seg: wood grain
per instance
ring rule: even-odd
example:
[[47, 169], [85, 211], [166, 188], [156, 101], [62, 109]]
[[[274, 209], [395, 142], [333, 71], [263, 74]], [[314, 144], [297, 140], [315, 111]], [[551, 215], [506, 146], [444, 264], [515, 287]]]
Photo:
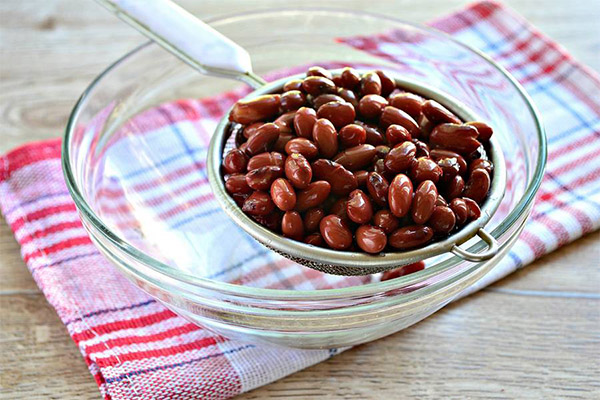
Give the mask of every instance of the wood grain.
[[[308, 394], [318, 398], [362, 399], [367, 398], [410, 398], [427, 399], [450, 398], [522, 399], [529, 398], [597, 398], [600, 388], [597, 377], [600, 372], [600, 348], [597, 343], [600, 330], [600, 270], [597, 263], [600, 259], [599, 234], [595, 233], [541, 259], [522, 270], [476, 294], [454, 303], [413, 327], [379, 341], [361, 346], [277, 382], [242, 395], [241, 399], [281, 399]], [[583, 284], [586, 279], [592, 284]]]
[[[385, 339], [352, 349], [325, 362], [243, 395], [241, 399], [322, 398], [328, 399], [379, 398], [599, 398], [600, 346], [600, 234], [594, 233], [546, 257], [479, 293], [450, 306], [411, 328]], [[90, 1], [60, 0], [30, 0], [21, 2], [0, 1], [0, 153], [26, 142], [61, 135], [72, 105], [90, 81], [110, 63], [145, 39]], [[0, 217], [0, 399], [96, 399], [101, 396], [79, 352], [53, 310], [38, 289], [19, 256], [19, 248], [5, 222]], [[564, 46], [578, 59], [600, 71], [600, 1], [514, 0], [506, 2]], [[442, 15], [467, 3], [462, 0], [429, 0], [426, 7], [409, 0], [368, 2], [368, 10], [420, 22]], [[271, 0], [252, 2], [211, 0], [179, 2], [202, 18], [258, 8], [292, 6], [294, 2]], [[321, 6], [364, 10], [365, 0], [344, 0], [334, 1], [304, 0], [302, 6]]]

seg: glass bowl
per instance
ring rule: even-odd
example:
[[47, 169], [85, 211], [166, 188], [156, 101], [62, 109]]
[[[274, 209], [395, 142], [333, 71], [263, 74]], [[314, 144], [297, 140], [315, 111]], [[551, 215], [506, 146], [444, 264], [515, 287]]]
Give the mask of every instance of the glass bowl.
[[[348, 65], [366, 68], [380, 68], [419, 84], [435, 88], [463, 104], [495, 128], [495, 138], [505, 157], [507, 182], [504, 198], [486, 228], [500, 245], [500, 252], [490, 260], [471, 264], [447, 253], [426, 260], [426, 270], [383, 282], [378, 274], [356, 277], [332, 276], [303, 267], [274, 253], [253, 240], [221, 210], [207, 184], [206, 153], [211, 134], [235, 100], [252, 90], [239, 82], [202, 75], [151, 43], [142, 45], [112, 65], [91, 84], [75, 106], [67, 126], [62, 155], [65, 178], [87, 231], [99, 250], [135, 284], [182, 317], [232, 339], [302, 348], [330, 348], [364, 343], [404, 329], [437, 311], [490, 271], [505, 256], [518, 237], [529, 214], [543, 175], [546, 156], [545, 135], [535, 108], [521, 86], [507, 72], [484, 55], [436, 30], [381, 16], [335, 10], [308, 9], [266, 11], [226, 17], [211, 21], [212, 26], [247, 49], [252, 57], [255, 72], [269, 80], [304, 71], [307, 66], [317, 64], [332, 68]], [[479, 252], [487, 246], [476, 237], [461, 246], [472, 252]]]

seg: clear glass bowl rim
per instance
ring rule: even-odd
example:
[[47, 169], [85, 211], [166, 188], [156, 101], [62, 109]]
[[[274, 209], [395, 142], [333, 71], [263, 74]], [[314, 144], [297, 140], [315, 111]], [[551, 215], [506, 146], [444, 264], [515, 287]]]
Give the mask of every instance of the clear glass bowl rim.
[[[242, 286], [195, 276], [180, 271], [147, 255], [125, 241], [109, 229], [92, 209], [81, 192], [71, 168], [69, 147], [78, 117], [95, 88], [103, 78], [132, 56], [155, 43], [150, 40], [133, 49], [115, 61], [95, 78], [84, 91], [76, 103], [68, 119], [62, 145], [61, 160], [63, 172], [68, 189], [82, 217], [88, 220], [92, 227], [120, 250], [158, 273], [199, 288], [255, 298], [284, 299], [331, 299], [352, 296], [365, 296], [399, 288], [416, 283], [456, 266], [461, 260], [455, 257], [421, 271], [391, 280], [335, 289], [308, 290], [270, 289]], [[536, 133], [540, 146], [533, 176], [522, 198], [508, 215], [490, 234], [497, 239], [512, 227], [522, 214], [528, 211], [532, 204], [543, 178], [547, 156], [547, 144], [545, 131], [537, 110], [532, 100], [518, 81], [503, 67], [479, 50], [455, 39], [447, 33], [428, 26], [370, 12], [356, 12], [332, 8], [308, 7], [306, 8], [281, 8], [230, 14], [206, 20], [207, 23], [218, 24], [230, 19], [263, 16], [273, 14], [322, 12], [355, 17], [368, 17], [408, 26], [449, 40], [484, 60], [501, 73], [514, 87], [525, 101], [536, 126]], [[479, 241], [468, 250], [475, 253], [486, 246]]]

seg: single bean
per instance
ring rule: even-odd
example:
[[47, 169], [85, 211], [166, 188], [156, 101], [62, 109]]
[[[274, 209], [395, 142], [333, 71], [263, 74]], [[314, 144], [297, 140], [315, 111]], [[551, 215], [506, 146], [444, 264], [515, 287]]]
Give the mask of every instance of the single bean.
[[355, 93], [351, 90], [350, 89], [338, 88], [337, 93], [339, 96], [347, 102], [351, 104], [352, 104], [356, 111], [357, 107], [358, 109], [359, 102]]
[[421, 133], [420, 137], [423, 139], [428, 140], [429, 137], [431, 133], [435, 126], [435, 124], [434, 124], [430, 121], [421, 113], [417, 120], [419, 127], [420, 127]]
[[296, 134], [300, 137], [307, 138], [307, 139], [312, 138], [312, 131], [315, 124], [317, 120], [317, 116], [315, 110], [311, 108], [305, 107], [301, 107], [296, 113], [294, 119], [294, 126]]
[[415, 145], [417, 150], [415, 156], [416, 158], [425, 157], [430, 157], [430, 149], [428, 145], [424, 142], [417, 139], [412, 139], [412, 141]]
[[344, 250], [351, 247], [353, 240], [353, 235], [346, 222], [337, 215], [328, 215], [321, 220], [320, 225], [320, 232], [323, 238], [330, 248], [337, 250]]
[[435, 161], [442, 170], [442, 175], [441, 182], [451, 182], [454, 177], [458, 175], [460, 170], [460, 167], [456, 158], [453, 157], [449, 158], [442, 158]]
[[385, 164], [384, 159], [377, 159], [375, 163], [373, 164], [372, 171], [380, 174], [386, 178], [387, 180], [390, 175], [391, 175], [393, 180], [393, 173], [392, 173], [385, 168]]
[[277, 166], [283, 169], [284, 165], [284, 157], [281, 153], [277, 152], [270, 152], [268, 153], [263, 153], [253, 156], [248, 162], [247, 166], [247, 170], [250, 171], [261, 167], [268, 166]]
[[334, 126], [330, 121], [324, 118], [320, 118], [314, 125], [313, 130], [313, 140], [316, 145], [321, 156], [327, 158], [331, 158], [337, 154], [338, 150], [338, 135]]
[[357, 180], [358, 187], [366, 187], [367, 181], [368, 176], [369, 172], [364, 170], [359, 170], [361, 171], [354, 171], [353, 173], [354, 175]]
[[334, 91], [336, 87], [334, 83], [330, 79], [319, 76], [307, 76], [303, 81], [303, 90], [307, 93], [311, 95], [316, 96], [325, 93], [330, 93]]
[[300, 189], [306, 189], [311, 181], [312, 179], [312, 169], [309, 163], [304, 156], [298, 153], [295, 153], [288, 156], [285, 161], [285, 175], [295, 188]]
[[304, 238], [304, 243], [309, 244], [315, 246], [322, 247], [326, 244], [323, 238], [320, 233], [316, 232], [308, 235]]
[[469, 215], [469, 211], [466, 203], [463, 199], [459, 198], [455, 198], [451, 201], [449, 206], [455, 215], [456, 221], [456, 225], [461, 226], [467, 221]]
[[476, 139], [478, 134], [476, 129], [470, 125], [445, 123], [436, 126], [431, 133], [430, 138], [430, 143], [432, 146], [439, 147], [457, 152], [463, 155], [467, 155], [477, 150], [482, 144]]
[[285, 92], [295, 90], [299, 90], [299, 91], [303, 90], [302, 84], [304, 80], [298, 79], [294, 79], [285, 83], [283, 87], [283, 91]]
[[480, 159], [476, 159], [469, 164], [469, 173], [471, 173], [476, 169], [483, 169], [487, 171], [490, 176], [492, 175], [493, 171], [493, 164], [490, 160], [479, 158]]
[[387, 271], [383, 272], [380, 281], [384, 281], [398, 278], [402, 276], [408, 275], [419, 271], [425, 269], [425, 263], [422, 261], [418, 261], [418, 262], [402, 266], [402, 267]]
[[477, 159], [483, 159], [488, 160], [487, 152], [483, 144], [476, 149], [476, 151], [468, 155], [467, 161], [471, 162]]
[[337, 88], [338, 86], [338, 88], [342, 86], [342, 81], [341, 76], [337, 75], [332, 78], [332, 82], [334, 83]]
[[395, 146], [388, 154], [385, 158], [384, 163], [386, 170], [395, 173], [403, 172], [409, 169], [413, 163], [415, 158], [416, 151], [416, 147], [411, 141], [406, 141]]
[[466, 205], [468, 210], [468, 218], [469, 220], [473, 220], [478, 219], [481, 215], [481, 210], [478, 204], [473, 200], [469, 198], [465, 197], [462, 198]]
[[383, 111], [380, 118], [380, 126], [384, 129], [393, 124], [401, 125], [408, 130], [412, 137], [419, 137], [420, 133], [420, 129], [417, 123], [410, 115], [403, 111], [397, 108], [390, 106], [386, 106]]
[[390, 97], [389, 102], [390, 105], [403, 111], [410, 115], [413, 119], [418, 120], [421, 114], [422, 103], [425, 101], [422, 97], [415, 94], [406, 92], [406, 93], [397, 94], [392, 97]]
[[360, 82], [361, 86], [361, 93], [364, 97], [364, 95], [372, 94], [381, 95], [382, 85], [381, 80], [377, 73], [373, 71], [374, 72], [368, 72], [363, 75]]
[[430, 151], [430, 156], [435, 162], [443, 158], [454, 158], [457, 160], [459, 167], [459, 173], [462, 175], [466, 173], [467, 169], [467, 163], [464, 157], [453, 151], [442, 149], [434, 149]]
[[282, 217], [280, 212], [275, 211], [271, 213], [263, 215], [249, 215], [252, 219], [261, 225], [265, 226], [268, 229], [276, 233], [280, 232]]
[[227, 191], [232, 194], [237, 194], [239, 193], [244, 194], [248, 194], [252, 192], [252, 189], [248, 185], [246, 181], [245, 175], [237, 173], [238, 174], [233, 174], [228, 176], [225, 182], [225, 186]]
[[400, 225], [400, 220], [393, 215], [388, 209], [384, 209], [376, 212], [373, 218], [374, 225], [380, 228], [387, 234], [389, 234], [396, 230]]
[[405, 174], [398, 174], [393, 180], [389, 187], [388, 194], [388, 202], [390, 210], [395, 216], [401, 218], [408, 214], [411, 206], [413, 195], [413, 186], [411, 180]]
[[388, 105], [388, 101], [383, 97], [379, 95], [373, 94], [368, 94], [361, 98], [358, 105], [358, 111], [362, 117], [369, 119], [373, 119], [378, 118], [381, 114], [384, 108]]
[[396, 83], [394, 79], [389, 75], [385, 72], [381, 70], [377, 70], [375, 71], [378, 76], [379, 76], [381, 83], [381, 95], [384, 96], [388, 96], [396, 87]]
[[356, 146], [362, 144], [366, 143], [367, 135], [365, 130], [362, 126], [355, 124], [348, 124], [342, 128], [339, 132], [338, 136], [340, 141], [343, 146], [347, 148]]
[[370, 225], [361, 225], [356, 231], [356, 242], [359, 248], [368, 253], [375, 254], [380, 252], [386, 247], [387, 243], [387, 237], [385, 233], [380, 228]]
[[370, 144], [374, 146], [380, 145], [385, 143], [385, 138], [383, 133], [375, 126], [369, 125], [359, 121], [355, 121], [354, 123], [360, 125], [365, 129], [366, 133], [366, 143]]
[[386, 138], [389, 145], [393, 147], [398, 144], [404, 142], [411, 141], [412, 138], [410, 134], [407, 129], [400, 125], [394, 124], [388, 126], [386, 130]]
[[279, 137], [278, 138], [274, 144], [272, 150], [279, 153], [285, 153], [285, 147], [289, 141], [296, 137], [293, 133], [289, 132], [290, 133], [280, 133]]
[[342, 87], [348, 89], [352, 90], [360, 83], [361, 79], [360, 74], [353, 68], [349, 67], [345, 67], [342, 71], [341, 76], [341, 83]]
[[272, 122], [280, 128], [280, 134], [283, 133], [292, 133], [293, 131], [293, 123], [295, 116], [296, 111], [292, 111], [285, 113], [280, 116]]
[[261, 191], [255, 191], [247, 198], [242, 207], [243, 212], [247, 214], [254, 215], [266, 215], [272, 213], [275, 209], [275, 205], [272, 200], [268, 193]]
[[269, 189], [274, 181], [279, 178], [283, 175], [283, 169], [279, 167], [275, 166], [264, 166], [251, 171], [246, 174], [246, 182], [252, 189], [264, 191]]
[[389, 184], [387, 180], [380, 173], [376, 172], [369, 172], [367, 179], [367, 189], [373, 200], [378, 206], [383, 207], [387, 206], [388, 202], [388, 198]]
[[427, 119], [433, 123], [437, 125], [438, 124], [447, 123], [460, 124], [462, 121], [455, 115], [453, 113], [437, 102], [433, 100], [427, 100], [422, 103], [422, 107], [421, 110]]
[[347, 204], [347, 214], [350, 219], [354, 222], [360, 224], [364, 224], [370, 221], [373, 216], [373, 209], [371, 201], [367, 195], [360, 189], [357, 189], [350, 193]]
[[308, 76], [318, 76], [329, 79], [331, 80], [333, 77], [331, 72], [324, 68], [319, 66], [313, 66], [308, 69], [308, 70], [306, 74]]
[[315, 181], [307, 186], [307, 188], [298, 192], [297, 195], [296, 210], [301, 211], [306, 211], [307, 209], [315, 207], [319, 205], [324, 202], [329, 195], [331, 190], [331, 187], [329, 183], [325, 181]]
[[436, 183], [439, 181], [442, 175], [442, 169], [430, 158], [425, 157], [421, 157], [416, 160], [412, 165], [410, 171], [410, 176], [416, 183], [421, 182], [426, 180], [430, 180]]
[[442, 195], [438, 194], [435, 204], [437, 206], [448, 206], [448, 204], [447, 202]]
[[461, 175], [456, 175], [450, 181], [447, 185], [446, 192], [448, 199], [454, 199], [462, 196], [465, 185], [464, 180]]
[[283, 216], [281, 223], [281, 229], [284, 236], [296, 240], [301, 241], [304, 236], [304, 232], [303, 221], [301, 215], [296, 211], [286, 211]]
[[437, 189], [434, 183], [428, 179], [419, 184], [414, 196], [412, 204], [412, 219], [417, 224], [425, 224], [431, 216], [434, 210], [438, 195]]
[[249, 158], [242, 150], [237, 149], [233, 149], [228, 152], [224, 158], [223, 163], [223, 167], [227, 174], [240, 173], [245, 172], [246, 170]]
[[339, 153], [334, 157], [334, 161], [340, 164], [350, 171], [358, 170], [368, 165], [372, 160], [375, 155], [376, 151], [374, 146], [367, 144], [362, 144], [345, 150]]
[[467, 162], [471, 162], [478, 159], [487, 159], [487, 153], [483, 145], [480, 145], [476, 150], [466, 155]]
[[345, 100], [341, 97], [337, 95], [333, 94], [322, 94], [314, 99], [313, 102], [314, 109], [318, 110], [321, 106], [330, 102], [345, 102]]
[[385, 157], [389, 154], [390, 150], [390, 147], [386, 145], [380, 145], [375, 147], [376, 151], [375, 155], [375, 159], [385, 159]]
[[305, 94], [298, 90], [291, 90], [293, 91], [288, 91], [282, 94], [280, 99], [281, 107], [284, 111], [290, 111], [298, 109], [306, 104], [306, 98]]
[[327, 181], [331, 186], [331, 193], [337, 196], [343, 196], [347, 195], [358, 187], [358, 183], [356, 178], [353, 173], [349, 171], [340, 164], [330, 160], [320, 159], [315, 161], [310, 165], [315, 179]]
[[414, 225], [400, 228], [393, 232], [388, 238], [388, 243], [393, 247], [400, 250], [415, 248], [423, 245], [432, 239], [433, 235], [433, 231], [430, 227], [423, 225]]
[[264, 122], [255, 122], [245, 126], [243, 129], [243, 136], [247, 139], [254, 135], [257, 132], [258, 128], [264, 124]]
[[304, 217], [304, 228], [305, 232], [310, 233], [316, 232], [319, 228], [319, 224], [321, 220], [325, 215], [325, 211], [319, 207], [314, 207], [316, 208], [311, 208], [306, 211]]
[[317, 157], [318, 153], [318, 149], [316, 145], [311, 141], [305, 138], [294, 138], [289, 141], [285, 146], [286, 153], [290, 155], [294, 153], [298, 153], [303, 155], [306, 159], [311, 160]]
[[434, 233], [441, 235], [446, 235], [451, 232], [454, 228], [456, 224], [456, 217], [454, 213], [451, 208], [444, 206], [436, 206], [431, 216], [427, 222], [429, 226], [433, 229]]
[[343, 101], [333, 101], [322, 105], [318, 110], [317, 114], [318, 118], [323, 118], [327, 119], [332, 122], [334, 126], [338, 129], [353, 122], [355, 117], [355, 111], [354, 107], [350, 103]]
[[[231, 193], [230, 191], [230, 194], [233, 199], [239, 207], [242, 207], [244, 203], [249, 196], [251, 194], [247, 193]], [[245, 184], [245, 178], [242, 174], [242, 177]], [[251, 188], [250, 191], [252, 191]]]
[[296, 194], [292, 185], [289, 181], [284, 178], [277, 178], [272, 184], [270, 190], [271, 197], [273, 201], [278, 208], [283, 211], [288, 211], [293, 210], [296, 204], [297, 198]]
[[482, 142], [488, 142], [493, 134], [493, 130], [490, 126], [483, 122], [477, 121], [472, 121], [465, 124], [473, 126], [477, 129], [478, 133], [478, 140]]
[[346, 198], [340, 198], [333, 203], [329, 209], [329, 210], [328, 214], [332, 214], [338, 216], [347, 222], [351, 222], [351, 221], [348, 216], [347, 209], [348, 199]]
[[463, 191], [463, 196], [471, 199], [479, 203], [483, 201], [487, 195], [491, 184], [491, 179], [489, 173], [484, 169], [476, 169], [472, 171]]
[[234, 137], [235, 145], [238, 148], [244, 143], [246, 142], [246, 138], [243, 133], [245, 127], [243, 125], [236, 123], [228, 123], [226, 129], [226, 134], [228, 138]]
[[246, 153], [251, 156], [265, 152], [270, 151], [273, 146], [277, 140], [280, 134], [280, 128], [273, 123], [267, 123], [259, 127], [254, 135], [249, 138], [247, 142]]
[[276, 115], [279, 112], [281, 96], [278, 94], [269, 94], [246, 100], [240, 100], [234, 104], [228, 120], [246, 125], [255, 122], [268, 119]]

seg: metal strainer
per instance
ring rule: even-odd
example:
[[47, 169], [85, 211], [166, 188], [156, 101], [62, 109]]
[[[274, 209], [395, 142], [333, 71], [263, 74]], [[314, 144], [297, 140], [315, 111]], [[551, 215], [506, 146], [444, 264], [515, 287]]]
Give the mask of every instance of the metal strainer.
[[[408, 251], [383, 253], [372, 255], [360, 252], [346, 252], [318, 247], [286, 238], [269, 230], [257, 223], [244, 213], [226, 191], [220, 167], [225, 153], [234, 146], [234, 140], [227, 112], [217, 127], [210, 143], [207, 159], [208, 178], [213, 192], [223, 209], [241, 228], [266, 247], [287, 258], [304, 266], [334, 275], [368, 275], [392, 269], [449, 252], [465, 260], [475, 262], [491, 259], [498, 251], [498, 242], [483, 228], [497, 209], [503, 197], [506, 181], [506, 173], [504, 159], [499, 145], [493, 136], [490, 142], [489, 157], [494, 164], [492, 182], [488, 196], [483, 205], [481, 217], [465, 226], [457, 232], [446, 238], [421, 248]], [[439, 102], [464, 120], [480, 120], [474, 113], [458, 102], [430, 87], [396, 78], [398, 86]], [[291, 79], [305, 77], [304, 73], [265, 84], [244, 98], [250, 99], [261, 95], [280, 91], [284, 83]], [[477, 235], [489, 246], [485, 252], [473, 253], [460, 248], [459, 245]]]
[[[259, 242], [274, 251], [302, 265], [327, 273], [341, 275], [367, 275], [395, 268], [449, 252], [465, 260], [476, 262], [492, 258], [500, 250], [497, 241], [483, 229], [497, 209], [504, 194], [506, 180], [504, 159], [497, 141], [492, 136], [489, 156], [494, 164], [493, 180], [488, 197], [483, 205], [481, 217], [445, 239], [415, 250], [372, 255], [356, 252], [343, 252], [313, 246], [286, 238], [270, 231], [248, 217], [226, 192], [220, 169], [224, 151], [230, 139], [228, 112], [218, 125], [210, 144], [207, 161], [208, 177], [212, 190], [225, 212], [243, 229]], [[268, 83], [253, 73], [249, 54], [241, 47], [169, 0], [157, 0], [150, 2], [140, 2], [136, 0], [96, 0], [135, 28], [200, 72], [240, 80], [257, 89], [245, 98], [252, 98], [260, 95], [279, 91], [285, 82], [295, 76]], [[396, 79], [399, 86], [437, 101], [465, 120], [478, 120], [477, 116], [451, 97], [423, 84]], [[477, 235], [487, 244], [488, 249], [481, 253], [471, 253], [458, 246]]]

